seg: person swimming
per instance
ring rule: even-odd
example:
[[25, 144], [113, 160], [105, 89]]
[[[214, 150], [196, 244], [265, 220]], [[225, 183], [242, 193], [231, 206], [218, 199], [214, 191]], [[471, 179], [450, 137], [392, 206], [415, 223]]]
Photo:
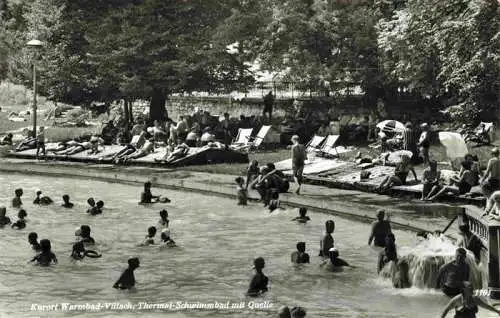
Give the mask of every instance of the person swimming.
[[148, 228], [148, 235], [146, 236], [144, 241], [139, 245], [142, 246], [154, 245], [154, 236], [155, 236], [157, 231], [156, 227], [152, 226]]
[[333, 269], [334, 269], [346, 266], [350, 266], [346, 261], [340, 258], [339, 257], [339, 253], [337, 249], [333, 247], [329, 249], [329, 253], [330, 263]]
[[98, 214], [98, 209], [96, 205], [95, 201], [93, 197], [91, 197], [87, 199], [87, 202], [90, 207], [87, 211], [88, 214], [93, 215]]
[[247, 205], [248, 197], [248, 193], [246, 188], [244, 185], [245, 182], [243, 178], [241, 177], [237, 177], [235, 180], [235, 181], [237, 185], [236, 189], [237, 191], [238, 205]]
[[140, 265], [139, 259], [137, 258], [130, 258], [128, 261], [128, 267], [122, 274], [118, 280], [113, 286], [113, 288], [118, 289], [131, 289], [136, 286], [135, 285], [136, 281], [135, 280], [134, 272]]
[[102, 210], [104, 205], [104, 202], [101, 200], [99, 200], [96, 204], [95, 214], [91, 214], [93, 215], [98, 214], [102, 214]]
[[307, 208], [303, 207], [299, 208], [299, 216], [292, 219], [292, 221], [296, 221], [299, 223], [306, 223], [311, 220], [307, 215], [306, 217], [307, 212]]
[[66, 194], [62, 196], [63, 202], [63, 204], [61, 206], [65, 208], [73, 208], [74, 204], [70, 202], [70, 198], [69, 195]]
[[159, 212], [160, 218], [159, 222], [158, 223], [158, 227], [161, 228], [168, 228], [169, 224], [168, 213], [166, 209], [164, 209]]
[[23, 209], [21, 209], [18, 213], [18, 218], [20, 219], [13, 224], [12, 224], [11, 228], [17, 227], [15, 228], [19, 229], [24, 229], [26, 226], [26, 222], [25, 217], [27, 216], [27, 212]]
[[81, 241], [73, 244], [72, 252], [70, 256], [75, 260], [81, 260], [86, 256], [92, 258], [98, 258], [102, 256], [102, 255], [93, 250], [86, 250], [84, 245]]
[[39, 189], [36, 193], [36, 197], [33, 202], [33, 204], [40, 205], [49, 205], [53, 203], [53, 201], [50, 197], [44, 196], [42, 196], [42, 191], [40, 190]]
[[91, 245], [95, 244], [95, 240], [90, 236], [91, 230], [89, 226], [87, 225], [82, 225], [81, 227], [76, 229], [75, 236], [79, 236], [79, 241], [87, 245]]
[[263, 294], [268, 291], [268, 277], [263, 274], [262, 270], [265, 266], [265, 260], [261, 257], [259, 257], [254, 260], [254, 268], [256, 273], [252, 279], [248, 290], [246, 295], [252, 297], [256, 297]]
[[319, 256], [327, 258], [329, 255], [329, 250], [334, 247], [334, 240], [331, 234], [334, 232], [335, 228], [335, 224], [333, 220], [329, 220], [325, 222], [325, 226], [326, 232], [321, 241], [320, 242], [320, 249]]
[[39, 251], [41, 251], [41, 247], [39, 243], [38, 242], [38, 236], [36, 232], [30, 232], [28, 236], [28, 241], [32, 248], [34, 250], [38, 252]]
[[293, 252], [291, 255], [291, 260], [292, 262], [297, 264], [310, 263], [310, 259], [309, 255], [305, 251], [306, 247], [306, 243], [304, 242], [298, 242], [296, 245], [297, 251]]
[[20, 188], [19, 188], [15, 190], [15, 196], [12, 200], [12, 207], [15, 208], [21, 208], [22, 204], [21, 196], [23, 195], [23, 190]]
[[0, 228], [2, 228], [6, 225], [12, 224], [10, 218], [6, 216], [6, 208], [5, 206], [1, 206], [0, 209]]
[[30, 262], [38, 261], [37, 262], [37, 264], [43, 266], [48, 266], [53, 262], [55, 265], [58, 262], [56, 256], [51, 250], [51, 244], [50, 240], [46, 239], [42, 239], [40, 242], [41, 252], [33, 258]]
[[170, 230], [165, 228], [165, 229], [162, 230], [161, 235], [161, 247], [174, 247], [176, 246], [176, 242], [172, 239], [170, 234]]
[[165, 197], [157, 196], [152, 194], [151, 190], [152, 184], [152, 183], [148, 181], [144, 183], [144, 190], [141, 194], [141, 200], [139, 204], [148, 204], [160, 202], [163, 203], [167, 203], [171, 202], [171, 200]]

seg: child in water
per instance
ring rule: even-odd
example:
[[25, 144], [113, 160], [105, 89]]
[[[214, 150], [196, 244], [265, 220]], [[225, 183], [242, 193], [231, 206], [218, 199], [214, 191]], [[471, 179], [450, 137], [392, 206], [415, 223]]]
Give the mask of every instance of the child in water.
[[90, 207], [87, 211], [88, 214], [93, 215], [98, 214], [98, 207], [97, 209], [96, 204], [94, 198], [91, 197], [87, 199], [87, 202]]
[[102, 210], [104, 205], [104, 202], [101, 200], [99, 200], [96, 204], [95, 214], [102, 214]]
[[63, 204], [61, 206], [65, 208], [73, 208], [74, 204], [70, 202], [70, 198], [69, 195], [66, 194], [62, 196], [63, 202]]
[[256, 273], [252, 279], [248, 290], [246, 294], [251, 297], [256, 297], [263, 294], [268, 291], [268, 277], [263, 274], [262, 270], [265, 266], [265, 262], [262, 257], [258, 257], [258, 258], [254, 260], [254, 268]]
[[157, 232], [156, 227], [152, 226], [148, 228], [148, 234], [145, 238], [145, 240], [139, 245], [142, 246], [154, 245], [154, 239], [153, 239]]
[[169, 229], [163, 229], [161, 233], [161, 237], [162, 243], [161, 247], [174, 247], [176, 246], [176, 242], [172, 239], [171, 238]]
[[160, 219], [158, 223], [158, 227], [161, 228], [168, 228], [169, 224], [168, 214], [167, 210], [164, 209], [159, 212], [160, 216]]
[[278, 190], [273, 188], [273, 189], [270, 190], [270, 199], [268, 207], [269, 211], [269, 213], [271, 213], [278, 209], [284, 210], [280, 205], [279, 195], [279, 191]]
[[292, 253], [291, 257], [291, 261], [294, 263], [300, 264], [305, 263], [310, 263], [310, 259], [309, 254], [305, 253], [306, 246], [306, 242], [298, 242], [296, 245], [297, 251]]
[[71, 257], [75, 260], [81, 260], [86, 256], [92, 258], [98, 258], [102, 256], [102, 255], [92, 250], [86, 250], [84, 244], [81, 242], [76, 242], [73, 246]]
[[34, 250], [38, 252], [39, 251], [41, 251], [41, 247], [39, 243], [38, 242], [38, 236], [36, 232], [30, 232], [28, 236], [28, 241], [32, 248]]
[[350, 266], [347, 262], [337, 256], [339, 256], [339, 253], [337, 249], [335, 248], [330, 248], [329, 251], [329, 253], [331, 265], [334, 269], [337, 268], [346, 266]]
[[56, 264], [57, 264], [57, 260], [56, 256], [51, 250], [51, 244], [50, 240], [46, 239], [43, 239], [40, 241], [41, 253], [34, 257], [30, 262], [32, 262], [37, 261], [38, 265], [45, 266], [49, 266], [52, 262]]
[[148, 204], [160, 202], [163, 203], [167, 203], [171, 202], [169, 198], [154, 195], [152, 194], [151, 189], [152, 184], [149, 181], [144, 183], [144, 190], [141, 194], [141, 200], [139, 204]]
[[237, 177], [235, 180], [237, 187], [236, 186], [237, 191], [238, 205], [247, 205], [248, 196], [247, 191], [247, 190], [244, 186], [244, 179], [241, 177]]
[[122, 274], [118, 280], [113, 286], [113, 288], [120, 289], [132, 289], [135, 285], [135, 279], [134, 272], [140, 265], [139, 259], [137, 258], [132, 258], [128, 260], [128, 267]]
[[306, 223], [311, 220], [310, 219], [307, 215], [306, 217], [307, 212], [307, 208], [303, 207], [302, 206], [299, 210], [299, 216], [292, 219], [292, 221], [296, 221], [299, 223]]
[[326, 232], [321, 241], [320, 242], [320, 251], [319, 256], [326, 258], [329, 256], [329, 250], [334, 247], [334, 240], [331, 234], [333, 233], [335, 228], [335, 224], [333, 220], [329, 220], [325, 222], [325, 226]]
[[27, 215], [27, 212], [23, 209], [22, 209], [18, 212], [18, 216], [19, 220], [17, 221], [11, 226], [12, 228], [17, 227], [17, 229], [24, 229], [26, 226], [26, 220], [24, 219]]
[[2, 228], [6, 225], [11, 224], [11, 222], [10, 218], [6, 216], [6, 208], [5, 206], [1, 206], [0, 209], [0, 228]]
[[78, 236], [79, 241], [85, 244], [86, 245], [91, 245], [95, 244], [95, 240], [90, 236], [91, 230], [89, 226], [87, 225], [82, 225], [79, 229], [78, 227], [75, 233], [75, 236]]
[[23, 195], [23, 190], [20, 188], [19, 188], [15, 190], [15, 196], [12, 200], [12, 207], [15, 208], [21, 208], [22, 204], [21, 196]]
[[42, 191], [40, 190], [39, 189], [36, 193], [36, 197], [34, 201], [33, 200], [33, 204], [42, 205], [49, 205], [53, 203], [53, 201], [50, 197], [44, 196], [42, 196]]

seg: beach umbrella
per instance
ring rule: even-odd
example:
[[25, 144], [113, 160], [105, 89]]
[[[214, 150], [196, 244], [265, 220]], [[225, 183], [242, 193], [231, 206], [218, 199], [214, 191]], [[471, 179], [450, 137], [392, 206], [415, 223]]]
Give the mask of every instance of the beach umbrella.
[[386, 132], [404, 131], [406, 129], [405, 128], [404, 124], [398, 121], [394, 120], [384, 120], [376, 125], [381, 131]]

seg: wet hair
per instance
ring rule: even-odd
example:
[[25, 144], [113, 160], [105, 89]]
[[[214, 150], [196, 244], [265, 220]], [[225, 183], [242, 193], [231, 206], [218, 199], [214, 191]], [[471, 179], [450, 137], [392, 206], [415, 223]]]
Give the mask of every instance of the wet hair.
[[65, 202], [69, 202], [70, 198], [69, 195], [66, 194], [62, 196], [63, 201]]
[[21, 196], [23, 193], [23, 189], [21, 188], [19, 188], [15, 190], [15, 195], [17, 196]]
[[469, 224], [462, 224], [464, 225], [460, 225], [459, 228], [460, 232], [465, 233], [471, 232], [470, 231], [470, 229]]
[[102, 208], [104, 206], [104, 202], [101, 200], [99, 200], [96, 204], [96, 205], [98, 208]]
[[89, 226], [87, 225], [82, 225], [80, 228], [81, 232], [81, 236], [90, 236], [91, 230]]
[[30, 232], [28, 235], [28, 239], [31, 243], [31, 241], [36, 241], [38, 238], [38, 236], [36, 232]]
[[156, 227], [152, 226], [148, 228], [148, 235], [152, 237], [156, 235], [157, 229], [156, 231]]
[[148, 181], [144, 183], [144, 187], [147, 188], [152, 186], [152, 183], [149, 181]]
[[300, 252], [305, 252], [306, 244], [305, 242], [298, 242], [296, 245], [297, 250]]
[[299, 208], [299, 213], [301, 216], [305, 216], [307, 212], [307, 208], [303, 207]]
[[42, 191], [38, 190], [37, 192], [36, 190], [36, 194], [37, 196], [42, 194]]
[[264, 258], [260, 257], [259, 257], [254, 260], [254, 264], [255, 268], [260, 269], [264, 268], [265, 262]]
[[136, 257], [128, 259], [128, 263], [129, 267], [133, 267], [135, 268], [139, 267], [139, 259]]
[[304, 308], [300, 307], [294, 307], [290, 310], [291, 316], [291, 318], [301, 318], [306, 317], [306, 312]]
[[19, 209], [18, 216], [21, 220], [22, 219], [27, 216], [27, 212], [23, 209], [21, 209], [20, 211]]
[[377, 218], [379, 219], [383, 219], [385, 216], [385, 210], [381, 209], [380, 208], [377, 212]]
[[327, 220], [325, 223], [326, 230], [327, 229], [331, 227], [335, 228], [335, 222], [332, 220]]
[[51, 244], [50, 240], [47, 239], [43, 239], [40, 241], [40, 245], [42, 252], [50, 252], [51, 250]]
[[168, 217], [168, 213], [166, 209], [164, 209], [159, 212], [160, 216], [163, 216]]
[[91, 206], [93, 206], [91, 207], [95, 206], [95, 202], [94, 198], [91, 197], [87, 199], [87, 203]]

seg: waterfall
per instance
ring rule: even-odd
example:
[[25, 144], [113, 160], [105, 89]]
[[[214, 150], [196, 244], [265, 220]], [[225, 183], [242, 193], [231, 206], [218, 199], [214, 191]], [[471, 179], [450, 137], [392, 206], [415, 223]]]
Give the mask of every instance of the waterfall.
[[[398, 259], [406, 259], [409, 266], [409, 276], [412, 286], [424, 289], [431, 288], [435, 288], [439, 269], [443, 265], [451, 261], [455, 258], [455, 253], [457, 248], [450, 240], [443, 236], [437, 237], [430, 234], [427, 239], [423, 240], [413, 247], [406, 247], [398, 248]], [[474, 289], [482, 289], [482, 276], [487, 274], [482, 272], [480, 267], [475, 261], [474, 255], [469, 251], [467, 251], [466, 262], [469, 266], [470, 270], [469, 276]], [[382, 277], [392, 277], [397, 269], [395, 264], [390, 261], [383, 269], [381, 273]]]

